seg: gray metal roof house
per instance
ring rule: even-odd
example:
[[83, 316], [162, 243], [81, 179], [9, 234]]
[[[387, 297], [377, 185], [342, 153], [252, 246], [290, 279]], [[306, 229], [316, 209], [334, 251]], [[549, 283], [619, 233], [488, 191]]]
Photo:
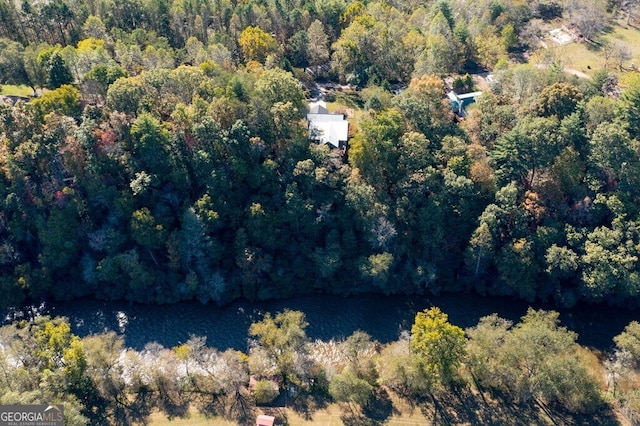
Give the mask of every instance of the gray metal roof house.
[[345, 118], [344, 114], [329, 113], [325, 107], [319, 104], [311, 106], [310, 111], [307, 115], [309, 127], [309, 138], [323, 144], [327, 143], [336, 148], [345, 146], [348, 139], [349, 122]]

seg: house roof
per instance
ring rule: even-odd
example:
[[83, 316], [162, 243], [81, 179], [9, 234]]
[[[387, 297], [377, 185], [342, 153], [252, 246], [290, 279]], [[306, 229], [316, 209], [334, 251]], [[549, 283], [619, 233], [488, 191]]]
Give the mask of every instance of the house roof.
[[335, 147], [340, 147], [340, 143], [348, 141], [348, 134], [349, 124], [343, 114], [332, 114], [327, 110], [325, 102], [321, 100], [309, 103], [309, 111], [307, 118], [309, 125], [309, 138], [317, 141], [322, 144], [328, 143]]
[[329, 114], [329, 113], [325, 106], [319, 103], [315, 104], [311, 104], [310, 107], [310, 113], [313, 114]]
[[481, 91], [478, 91], [474, 92], [464, 94], [458, 95], [457, 95], [459, 99], [463, 100], [465, 99], [474, 98], [478, 97], [482, 95], [482, 93]]
[[275, 417], [266, 415], [259, 415], [256, 420], [256, 425], [259, 426], [273, 426], [275, 421]]
[[348, 123], [341, 114], [308, 114], [307, 116], [309, 123], [309, 130], [310, 138], [318, 141], [323, 144], [328, 143], [336, 147], [340, 147], [340, 142], [346, 142], [348, 139]]

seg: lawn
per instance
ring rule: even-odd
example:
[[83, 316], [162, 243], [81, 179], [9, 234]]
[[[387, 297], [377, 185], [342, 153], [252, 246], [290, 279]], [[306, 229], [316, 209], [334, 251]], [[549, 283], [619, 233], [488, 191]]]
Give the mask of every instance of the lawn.
[[368, 115], [361, 106], [361, 100], [357, 94], [353, 93], [345, 93], [337, 92], [334, 101], [330, 102], [326, 102], [326, 106], [329, 112], [333, 113], [337, 112], [346, 113], [346, 117], [350, 122], [350, 136], [352, 136], [354, 130], [358, 128], [359, 123]]
[[[344, 424], [341, 418], [342, 412], [339, 406], [335, 404], [331, 404], [325, 408], [318, 410], [312, 413], [311, 418], [306, 419], [302, 416], [291, 409], [276, 409], [277, 412], [267, 412], [265, 413], [275, 415], [280, 418], [286, 418], [286, 425], [291, 426], [341, 426]], [[189, 418], [168, 420], [161, 412], [155, 412], [150, 416], [148, 424], [154, 426], [202, 426], [206, 425], [227, 426], [235, 425], [235, 423], [221, 418], [206, 418], [195, 410], [191, 409]], [[423, 424], [427, 423], [426, 418], [421, 414], [419, 410], [411, 410], [405, 402], [393, 395], [392, 394], [393, 406], [398, 410], [383, 423], [388, 426], [401, 426]]]
[[29, 97], [33, 95], [33, 90], [29, 86], [23, 85], [0, 85], [0, 95], [9, 96], [16, 96]]
[[577, 70], [586, 74], [590, 75], [594, 72], [604, 67], [605, 61], [601, 52], [586, 44], [582, 43], [571, 43], [566, 45], [553, 47], [556, 57], [561, 59], [565, 67]]
[[[341, 411], [336, 407], [329, 407], [328, 409], [319, 411], [313, 414], [311, 420], [306, 420], [302, 417], [291, 410], [285, 410], [287, 417], [287, 426], [341, 426], [344, 424], [341, 418]], [[226, 426], [233, 426], [237, 423], [220, 418], [207, 418], [197, 413], [193, 413], [189, 418], [168, 420], [162, 413], [155, 412], [150, 416], [148, 424], [152, 426], [203, 426], [207, 425]], [[427, 420], [417, 411], [413, 415], [391, 416], [384, 424], [388, 426], [401, 426], [422, 424], [426, 424]]]
[[607, 43], [614, 46], [622, 46], [626, 48], [631, 57], [625, 64], [626, 69], [635, 66], [640, 65], [640, 29], [630, 26], [625, 25], [624, 21], [618, 21], [611, 29], [608, 33], [603, 34], [593, 43], [570, 43], [565, 45], [550, 47], [555, 53], [555, 57], [563, 61], [565, 67], [573, 69], [591, 75], [596, 71], [605, 67], [605, 59], [604, 54]]
[[230, 421], [220, 418], [208, 418], [202, 415], [195, 410], [191, 410], [189, 418], [177, 418], [170, 420], [163, 414], [159, 412], [155, 412], [149, 417], [148, 422], [149, 425], [158, 426], [204, 426], [208, 425], [227, 426], [236, 426], [235, 422]]

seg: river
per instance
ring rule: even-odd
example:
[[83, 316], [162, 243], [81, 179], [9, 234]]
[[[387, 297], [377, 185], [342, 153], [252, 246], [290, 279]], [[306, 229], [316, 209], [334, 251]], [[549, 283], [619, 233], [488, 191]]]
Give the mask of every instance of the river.
[[[416, 312], [435, 305], [449, 315], [450, 322], [464, 328], [474, 326], [482, 316], [496, 313], [515, 322], [526, 313], [529, 303], [502, 297], [482, 297], [477, 295], [403, 296], [364, 295], [346, 297], [323, 295], [310, 295], [281, 300], [254, 302], [239, 300], [222, 307], [191, 302], [184, 302], [168, 305], [147, 305], [82, 299], [66, 302], [45, 302], [40, 305], [5, 312], [4, 322], [23, 316], [38, 315], [64, 316], [69, 319], [74, 333], [81, 337], [111, 329], [122, 335], [127, 346], [139, 350], [151, 342], [157, 342], [168, 348], [185, 342], [191, 335], [206, 336], [207, 345], [221, 350], [230, 349], [247, 350], [247, 333], [250, 323], [260, 319], [267, 312], [276, 313], [286, 309], [303, 311], [309, 323], [307, 333], [310, 338], [325, 340], [344, 338], [357, 330], [365, 331], [382, 343], [396, 340], [402, 331], [410, 329]], [[601, 350], [608, 350], [613, 346], [612, 338], [621, 332], [630, 321], [640, 319], [640, 312], [604, 306], [585, 306], [559, 310], [561, 324], [579, 333], [578, 343]], [[548, 306], [533, 305], [534, 308], [552, 309]]]

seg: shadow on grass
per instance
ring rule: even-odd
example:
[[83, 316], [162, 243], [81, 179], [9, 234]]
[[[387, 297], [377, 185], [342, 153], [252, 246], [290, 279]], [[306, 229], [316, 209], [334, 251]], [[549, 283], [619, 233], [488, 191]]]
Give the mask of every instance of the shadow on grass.
[[610, 406], [604, 405], [595, 413], [587, 415], [579, 415], [567, 412], [563, 407], [545, 405], [535, 402], [527, 404], [517, 404], [505, 395], [493, 394], [489, 396], [472, 390], [468, 385], [454, 387], [420, 404], [420, 409], [423, 415], [434, 425], [476, 424], [491, 425], [542, 425], [546, 424], [563, 425], [618, 425], [619, 423]]
[[378, 388], [364, 407], [358, 407], [351, 404], [346, 404], [342, 405], [342, 413], [340, 418], [344, 425], [349, 426], [380, 426], [385, 424], [392, 415], [400, 413], [395, 409], [388, 393], [384, 388]]
[[390, 417], [398, 412], [394, 407], [387, 391], [383, 388], [378, 388], [375, 392], [371, 400], [363, 409], [363, 414], [367, 417], [381, 424], [383, 424]]
[[326, 408], [328, 404], [328, 400], [324, 395], [312, 394], [300, 394], [292, 401], [289, 407], [295, 411], [299, 415], [307, 421], [313, 421], [313, 414], [317, 411]]
[[281, 407], [272, 407], [270, 408], [264, 408], [263, 410], [265, 414], [275, 417], [275, 424], [282, 426], [289, 426], [289, 420], [285, 409]]

